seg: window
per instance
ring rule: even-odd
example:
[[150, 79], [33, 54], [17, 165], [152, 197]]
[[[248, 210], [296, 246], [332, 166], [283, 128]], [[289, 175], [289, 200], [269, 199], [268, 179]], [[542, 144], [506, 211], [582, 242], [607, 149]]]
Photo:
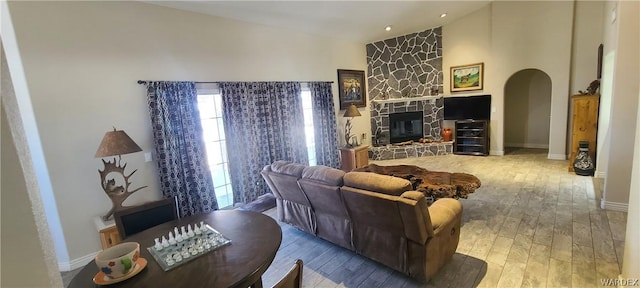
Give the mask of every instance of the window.
[[[228, 165], [227, 150], [224, 131], [224, 124], [222, 116], [222, 97], [217, 89], [198, 89], [198, 107], [202, 124], [204, 139], [215, 192], [219, 208], [225, 208], [233, 205], [233, 192], [231, 184]], [[301, 97], [303, 109], [305, 138], [310, 166], [316, 165], [316, 158], [311, 94], [308, 88], [302, 87]]]
[[218, 93], [202, 93], [199, 90], [198, 99], [198, 104], [208, 159], [208, 163], [210, 168], [217, 201], [219, 208], [225, 208], [233, 205], [233, 192], [229, 175], [226, 144], [225, 139], [223, 118], [222, 117], [222, 96]]
[[301, 94], [303, 111], [304, 121], [304, 128], [309, 161], [309, 166], [315, 166], [316, 164], [315, 136], [314, 131], [313, 115], [312, 102], [311, 94], [309, 90], [303, 88]]

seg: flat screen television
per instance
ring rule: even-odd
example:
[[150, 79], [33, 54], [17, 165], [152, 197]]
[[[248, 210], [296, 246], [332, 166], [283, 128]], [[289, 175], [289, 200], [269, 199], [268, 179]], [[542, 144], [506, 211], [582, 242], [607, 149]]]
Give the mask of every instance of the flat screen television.
[[449, 97], [444, 97], [444, 120], [464, 120], [468, 119], [477, 120], [490, 120], [491, 108], [491, 95], [482, 95], [480, 96], [471, 96]]

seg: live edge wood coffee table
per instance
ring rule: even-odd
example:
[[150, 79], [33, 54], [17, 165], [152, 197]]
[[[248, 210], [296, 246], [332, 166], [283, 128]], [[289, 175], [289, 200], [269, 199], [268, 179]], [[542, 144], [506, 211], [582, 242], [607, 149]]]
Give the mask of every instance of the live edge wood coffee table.
[[[262, 287], [261, 276], [271, 264], [281, 243], [282, 237], [281, 227], [271, 218], [258, 212], [234, 210], [226, 210], [183, 218], [156, 226], [127, 238], [123, 242], [140, 242], [140, 257], [147, 259], [147, 267], [132, 278], [104, 287], [244, 287]], [[231, 240], [231, 244], [219, 248], [166, 272], [161, 268], [146, 248], [154, 245], [154, 239], [166, 235], [176, 227], [192, 225], [201, 221], [205, 222]], [[93, 277], [99, 272], [95, 262], [91, 260], [72, 280], [68, 287], [100, 287], [93, 282]]]
[[409, 180], [413, 184], [413, 189], [424, 193], [426, 197], [431, 197], [433, 201], [442, 198], [467, 198], [468, 194], [472, 193], [481, 186], [481, 182], [476, 176], [465, 173], [455, 173], [432, 171], [413, 165], [404, 165], [382, 166], [374, 164], [366, 166], [352, 171], [371, 172], [378, 174], [388, 175]]

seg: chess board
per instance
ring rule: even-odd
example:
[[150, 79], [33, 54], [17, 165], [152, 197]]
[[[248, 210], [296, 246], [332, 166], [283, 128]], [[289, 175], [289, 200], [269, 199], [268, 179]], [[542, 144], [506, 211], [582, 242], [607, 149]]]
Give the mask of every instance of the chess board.
[[205, 224], [200, 234], [198, 234], [166, 247], [161, 248], [154, 246], [147, 247], [147, 249], [153, 257], [157, 263], [161, 266], [164, 271], [168, 271], [199, 257], [209, 252], [230, 244], [233, 242], [222, 235], [222, 234], [207, 224]]

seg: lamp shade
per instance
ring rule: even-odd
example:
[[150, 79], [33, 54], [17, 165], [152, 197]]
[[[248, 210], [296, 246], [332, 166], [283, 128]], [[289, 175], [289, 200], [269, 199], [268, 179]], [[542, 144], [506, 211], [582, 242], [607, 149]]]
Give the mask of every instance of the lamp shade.
[[361, 116], [360, 112], [354, 104], [351, 104], [346, 110], [344, 116], [345, 117], [354, 117]]
[[116, 130], [115, 127], [113, 131], [106, 132], [94, 157], [107, 157], [126, 154], [142, 151], [142, 149], [122, 130]]

